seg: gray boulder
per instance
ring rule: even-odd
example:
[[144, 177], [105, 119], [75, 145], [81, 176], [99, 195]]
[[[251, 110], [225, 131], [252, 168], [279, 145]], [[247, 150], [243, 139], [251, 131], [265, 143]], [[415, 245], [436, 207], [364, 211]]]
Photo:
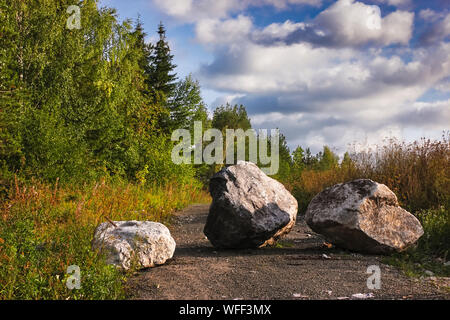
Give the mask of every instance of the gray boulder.
[[237, 165], [226, 167], [212, 177], [210, 183], [209, 190], [213, 199], [204, 229], [204, 233], [213, 245], [218, 248], [255, 248], [274, 243], [277, 239], [291, 230], [295, 223], [298, 205], [296, 200], [285, 188], [281, 183], [269, 177], [251, 162], [239, 161]]
[[324, 236], [326, 240], [338, 246], [355, 251], [378, 254], [389, 253], [395, 251], [402, 251], [417, 241], [423, 234], [423, 229], [417, 218], [399, 206], [396, 195], [386, 186], [368, 179], [360, 179], [346, 183], [338, 184], [322, 191], [313, 198], [308, 207], [305, 216], [306, 222], [312, 230]]
[[176, 244], [167, 227], [160, 223], [148, 221], [133, 221], [117, 221], [101, 223], [95, 230], [92, 245], [93, 249], [98, 250], [106, 255], [107, 262], [127, 270], [135, 263], [138, 268], [152, 267], [163, 264], [174, 255]]

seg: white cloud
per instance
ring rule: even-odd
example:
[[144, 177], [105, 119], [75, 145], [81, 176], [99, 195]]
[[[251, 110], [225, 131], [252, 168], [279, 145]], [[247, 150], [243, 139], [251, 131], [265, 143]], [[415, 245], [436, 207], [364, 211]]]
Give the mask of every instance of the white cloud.
[[442, 18], [442, 14], [428, 8], [426, 9], [424, 9], [419, 12], [419, 17], [424, 20], [427, 21], [436, 21], [437, 19]]
[[321, 0], [153, 0], [159, 9], [166, 14], [185, 22], [192, 22], [199, 21], [203, 19], [217, 19], [229, 17], [229, 15], [242, 11], [249, 7], [272, 6], [278, 9], [283, 9], [290, 5], [307, 5], [318, 6], [321, 4]]
[[284, 43], [288, 44], [304, 42], [308, 42], [318, 46], [341, 47], [350, 47], [361, 46], [372, 43], [383, 46], [394, 44], [407, 44], [412, 37], [414, 13], [403, 11], [395, 11], [382, 18], [379, 7], [369, 5], [351, 0], [339, 0], [327, 9], [321, 12], [313, 21], [308, 23], [300, 22], [296, 23], [288, 20], [283, 23], [273, 23], [262, 29], [256, 28], [249, 17], [241, 15], [237, 18], [223, 19], [208, 19], [200, 20], [196, 26], [197, 39], [203, 43], [238, 43], [247, 38], [256, 43], [267, 45], [275, 43]]
[[292, 151], [297, 145], [311, 148], [313, 152], [321, 151], [323, 145], [333, 146], [340, 155], [349, 150], [354, 151], [359, 151], [379, 145], [385, 139], [394, 137], [409, 140], [423, 137], [439, 139], [443, 131], [447, 129], [450, 122], [450, 100], [431, 102], [416, 102], [402, 108], [402, 110], [386, 117], [379, 117], [375, 126], [368, 118], [368, 114], [364, 117], [350, 113], [346, 114], [314, 113], [304, 113], [286, 114], [275, 112], [264, 114], [251, 115], [252, 125], [256, 128], [267, 129], [281, 127]]
[[405, 125], [414, 126], [426, 127], [433, 128], [439, 127], [447, 129], [450, 122], [450, 99], [448, 100], [428, 102], [415, 102], [411, 107], [406, 110], [399, 113], [395, 119], [396, 121]]
[[288, 43], [304, 41], [310, 42], [317, 45], [341, 47], [348, 46], [360, 46], [369, 43], [374, 43], [382, 45], [388, 45], [397, 43], [402, 44], [407, 44], [411, 38], [413, 29], [414, 13], [403, 11], [396, 11], [391, 13], [384, 17], [381, 16], [381, 12], [378, 6], [369, 5], [353, 0], [339, 0], [321, 13], [308, 25], [300, 24], [294, 25], [298, 28], [285, 35], [276, 34], [274, 39], [280, 41], [284, 41]]
[[299, 23], [295, 23], [289, 20], [288, 20], [283, 23], [273, 23], [267, 26], [261, 30], [255, 30], [252, 35], [253, 40], [257, 42], [262, 42], [266, 39], [282, 39], [287, 37], [287, 36], [300, 29], [305, 30], [307, 25], [301, 22]]
[[450, 13], [446, 15], [441, 15], [443, 14], [438, 15], [436, 14], [432, 16], [433, 18], [431, 19], [430, 13], [424, 15], [432, 22], [429, 28], [422, 34], [421, 39], [422, 44], [429, 45], [433, 45], [440, 42], [444, 40], [450, 36]]
[[[369, 51], [359, 51], [352, 49], [317, 48], [306, 43], [294, 44], [290, 46], [282, 45], [268, 47], [249, 43], [242, 43], [239, 47], [235, 47], [233, 52], [227, 52], [220, 56], [216, 56], [216, 60], [211, 64], [202, 68], [199, 73], [208, 85], [220, 90], [253, 94], [266, 94], [274, 92], [294, 94], [298, 96], [302, 95], [310, 100], [318, 100], [323, 101], [327, 97], [338, 97], [342, 99], [356, 99], [362, 97], [370, 97], [381, 92], [386, 92], [388, 96], [399, 94], [411, 88], [419, 88], [414, 97], [423, 93], [429, 86], [450, 75], [450, 63], [448, 59], [450, 52], [450, 45], [442, 45], [438, 48], [427, 50], [418, 51], [411, 62], [405, 63], [401, 57], [395, 55], [389, 58], [383, 57]], [[409, 90], [405, 95], [410, 95]]]
[[442, 44], [438, 47], [410, 52], [411, 61], [406, 61], [397, 55], [383, 57], [378, 50], [366, 50], [362, 51], [350, 48], [321, 48], [305, 43], [286, 45], [263, 46], [248, 42], [240, 45], [238, 50], [218, 56], [213, 64], [204, 67], [198, 75], [208, 87], [221, 91], [240, 93], [235, 97], [228, 96], [219, 102], [242, 103], [247, 106], [254, 126], [258, 128], [268, 128], [281, 127], [291, 146], [298, 144], [320, 148], [324, 143], [340, 147], [341, 151], [346, 149], [348, 143], [365, 138], [372, 144], [389, 135], [401, 135], [404, 130], [423, 129], [441, 131], [449, 126], [449, 104], [442, 103], [434, 109], [431, 105], [416, 104], [417, 100], [429, 90], [450, 76], [450, 44]]
[[253, 115], [251, 117], [252, 125], [256, 128], [267, 129], [279, 127], [282, 129], [282, 133], [286, 136], [289, 146], [292, 150], [297, 146], [310, 147], [313, 153], [321, 151], [324, 145], [331, 146], [337, 153], [341, 155], [346, 151], [351, 150], [355, 147], [359, 150], [375, 145], [385, 138], [392, 136], [401, 136], [403, 130], [398, 124], [386, 122], [374, 128], [369, 130], [364, 126], [365, 122], [359, 123], [354, 121], [354, 119], [345, 117], [340, 118], [324, 113], [305, 114], [299, 113], [287, 115], [279, 113], [269, 113], [271, 114]]
[[227, 16], [230, 11], [238, 11], [244, 8], [243, 4], [236, 0], [218, 0], [214, 1], [204, 0], [154, 0], [154, 2], [162, 12], [180, 20], [192, 22], [207, 18], [222, 18]]
[[379, 39], [382, 44], [387, 45], [395, 43], [406, 44], [408, 43], [412, 36], [413, 28], [414, 17], [414, 13], [402, 11], [396, 11], [386, 16], [383, 20], [383, 25], [381, 34]]
[[235, 19], [230, 19], [223, 21], [215, 19], [203, 19], [196, 24], [196, 37], [199, 42], [207, 44], [228, 44], [233, 42], [238, 43], [240, 42], [248, 35], [252, 28], [252, 22], [250, 18], [242, 15], [240, 15]]

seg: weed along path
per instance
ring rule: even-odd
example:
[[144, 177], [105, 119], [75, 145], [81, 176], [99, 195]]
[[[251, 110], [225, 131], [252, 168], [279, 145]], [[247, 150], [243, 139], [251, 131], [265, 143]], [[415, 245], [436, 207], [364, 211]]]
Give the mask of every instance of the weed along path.
[[[383, 264], [381, 256], [355, 254], [334, 248], [329, 248], [318, 235], [312, 232], [300, 216], [294, 229], [274, 246], [257, 249], [235, 250], [215, 250], [202, 233], [210, 205], [194, 205], [174, 215], [172, 224], [169, 228], [177, 244], [174, 257], [164, 265], [154, 268], [142, 270], [129, 279], [127, 289], [131, 299], [175, 299], [179, 300], [190, 299], [372, 299], [450, 299], [450, 292], [443, 283], [446, 279], [425, 278], [421, 280], [405, 276], [394, 267]], [[373, 267], [368, 271], [368, 267], [374, 265], [380, 267], [380, 289], [369, 289], [367, 285], [377, 285], [376, 279], [370, 277], [376, 274]]]

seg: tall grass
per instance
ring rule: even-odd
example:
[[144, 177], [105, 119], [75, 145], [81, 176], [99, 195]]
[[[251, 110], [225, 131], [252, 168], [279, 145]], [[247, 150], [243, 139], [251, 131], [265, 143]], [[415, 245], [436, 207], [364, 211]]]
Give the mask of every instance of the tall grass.
[[385, 184], [396, 193], [401, 205], [412, 211], [434, 208], [435, 209], [441, 206], [449, 207], [450, 203], [450, 134], [439, 141], [433, 141], [425, 139], [411, 143], [400, 142], [393, 140], [371, 152], [355, 154], [354, 158], [358, 168], [359, 175], [367, 177]]
[[[59, 187], [57, 182], [53, 185], [39, 183], [35, 181], [28, 183], [21, 183], [16, 179], [8, 190], [8, 194], [2, 202], [0, 210], [0, 299], [115, 299], [124, 297], [123, 285], [125, 278], [125, 274], [106, 264], [103, 258], [91, 249], [90, 244], [95, 227], [108, 219], [115, 220], [149, 220], [169, 223], [171, 212], [194, 202], [209, 202], [209, 196], [197, 185], [180, 185], [173, 183], [162, 186], [142, 186], [117, 182], [113, 183], [104, 181], [89, 185]], [[81, 289], [69, 290], [66, 286], [66, 281], [69, 276], [66, 272], [69, 265], [79, 265], [81, 272]]]
[[304, 212], [309, 202], [313, 196], [325, 188], [335, 184], [361, 178], [368, 178], [386, 185], [397, 195], [400, 205], [413, 212], [425, 209], [436, 209], [442, 206], [450, 207], [450, 134], [439, 141], [423, 140], [410, 143], [401, 142], [391, 139], [385, 144], [370, 150], [351, 154], [352, 163], [329, 170], [322, 171], [311, 169], [306, 169], [293, 173], [291, 179], [284, 181], [286, 185], [300, 201], [300, 213]]

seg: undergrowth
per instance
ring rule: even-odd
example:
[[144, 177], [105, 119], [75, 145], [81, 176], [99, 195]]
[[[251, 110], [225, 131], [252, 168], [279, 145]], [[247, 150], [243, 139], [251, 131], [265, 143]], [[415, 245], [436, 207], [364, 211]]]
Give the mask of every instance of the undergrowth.
[[[0, 213], [0, 299], [120, 299], [125, 297], [124, 284], [127, 274], [106, 263], [103, 257], [91, 249], [91, 241], [96, 225], [108, 220], [148, 220], [169, 223], [171, 213], [192, 203], [209, 202], [209, 196], [198, 184], [180, 185], [173, 183], [162, 186], [147, 186], [116, 182], [101, 182], [79, 186], [72, 185], [61, 187], [56, 183], [52, 185], [37, 182], [21, 183], [16, 179], [1, 204]], [[72, 265], [79, 266], [81, 275], [81, 289], [67, 289], [66, 282], [70, 276], [67, 272], [67, 268]]]

